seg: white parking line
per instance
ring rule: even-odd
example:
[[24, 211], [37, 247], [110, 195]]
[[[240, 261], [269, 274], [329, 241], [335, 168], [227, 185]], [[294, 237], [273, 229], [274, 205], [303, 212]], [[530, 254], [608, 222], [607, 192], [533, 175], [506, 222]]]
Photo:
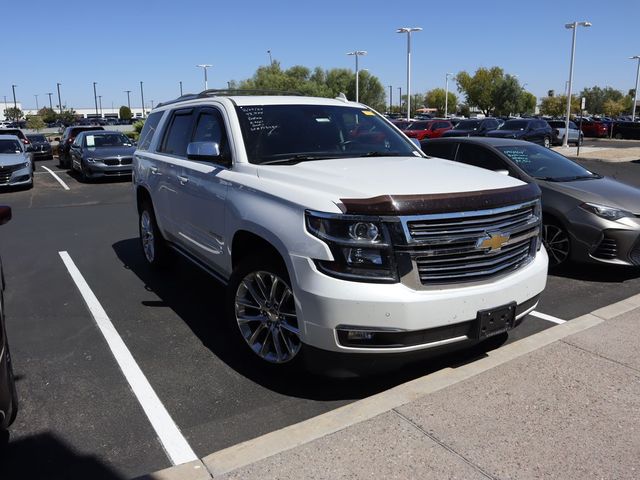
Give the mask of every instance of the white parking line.
[[176, 465], [199, 459], [191, 448], [146, 378], [110, 320], [108, 316], [82, 275], [69, 255], [66, 251], [60, 251], [60, 256], [81, 294], [123, 373], [153, 427], [171, 462]]
[[44, 169], [48, 172], [60, 183], [65, 190], [70, 190], [70, 189], [67, 185], [57, 174], [47, 167], [43, 165], [43, 166], [40, 167]]
[[566, 323], [566, 320], [563, 320], [540, 312], [534, 311], [533, 311], [529, 313], [529, 314], [538, 318], [552, 322], [558, 324]]

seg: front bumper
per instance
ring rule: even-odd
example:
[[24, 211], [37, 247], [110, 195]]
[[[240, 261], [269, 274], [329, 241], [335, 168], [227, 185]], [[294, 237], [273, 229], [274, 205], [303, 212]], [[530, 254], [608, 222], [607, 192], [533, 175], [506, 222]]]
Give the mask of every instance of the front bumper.
[[108, 165], [98, 162], [83, 162], [85, 169], [85, 174], [90, 178], [116, 177], [127, 176], [131, 176], [132, 172], [132, 164], [124, 165]]
[[568, 227], [571, 249], [571, 260], [578, 262], [611, 264], [633, 266], [640, 266], [640, 218], [623, 218], [616, 221], [607, 220], [576, 206], [567, 216]]
[[15, 186], [28, 185], [32, 183], [33, 179], [32, 170], [31, 166], [27, 166], [29, 167], [24, 167], [11, 172], [3, 172], [0, 169], [0, 186]]
[[[515, 302], [520, 306], [540, 294], [545, 287], [548, 263], [546, 251], [542, 248], [529, 264], [505, 276], [476, 284], [459, 284], [452, 287], [414, 290], [401, 283], [391, 284], [376, 284], [344, 281], [330, 277], [319, 272], [312, 261], [305, 257], [292, 256], [294, 290], [299, 325], [303, 342], [317, 349], [335, 352], [371, 355], [378, 354], [415, 352], [470, 341], [464, 330], [468, 323], [476, 319], [478, 311], [493, 308]], [[344, 346], [339, 340], [338, 329], [347, 325], [352, 329], [404, 332], [409, 336], [422, 335], [424, 340], [401, 346], [367, 347]], [[535, 303], [517, 313], [518, 320], [535, 307]], [[431, 328], [445, 333], [434, 337], [429, 335]]]

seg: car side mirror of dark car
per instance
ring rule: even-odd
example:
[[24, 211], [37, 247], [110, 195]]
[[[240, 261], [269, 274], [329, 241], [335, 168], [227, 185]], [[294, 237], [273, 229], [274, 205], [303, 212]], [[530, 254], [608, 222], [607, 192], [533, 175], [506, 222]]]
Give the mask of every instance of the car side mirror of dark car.
[[187, 147], [187, 157], [189, 160], [209, 162], [219, 164], [226, 166], [230, 165], [230, 162], [222, 157], [220, 150], [219, 144], [215, 142], [190, 142]]
[[11, 207], [7, 206], [0, 206], [0, 225], [2, 225], [8, 222], [12, 217], [12, 212]]

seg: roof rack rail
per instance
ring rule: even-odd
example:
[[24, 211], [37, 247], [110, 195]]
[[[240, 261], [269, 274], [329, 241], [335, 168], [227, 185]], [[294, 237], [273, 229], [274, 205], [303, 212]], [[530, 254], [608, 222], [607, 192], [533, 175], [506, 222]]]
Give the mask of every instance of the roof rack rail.
[[231, 96], [254, 95], [272, 95], [295, 96], [304, 96], [303, 92], [295, 91], [285, 91], [262, 89], [209, 89], [203, 91], [198, 94], [198, 97], [219, 96]]
[[172, 104], [183, 101], [214, 96], [232, 96], [255, 95], [271, 95], [294, 96], [306, 96], [303, 93], [296, 91], [260, 90], [262, 89], [208, 89], [196, 94], [185, 94], [175, 99], [163, 102], [156, 105], [156, 108]]

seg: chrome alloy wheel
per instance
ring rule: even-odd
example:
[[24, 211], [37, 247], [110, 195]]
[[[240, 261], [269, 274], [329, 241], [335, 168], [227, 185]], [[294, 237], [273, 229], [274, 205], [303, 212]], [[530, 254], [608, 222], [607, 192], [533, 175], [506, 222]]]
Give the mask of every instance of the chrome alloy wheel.
[[281, 364], [291, 361], [298, 353], [302, 345], [295, 310], [294, 297], [291, 289], [287, 282], [273, 273], [266, 271], [257, 271], [249, 274], [242, 280], [238, 286], [235, 297], [235, 319], [243, 337], [253, 352], [268, 363]]
[[140, 234], [143, 250], [146, 258], [149, 263], [153, 263], [155, 256], [155, 242], [153, 225], [153, 221], [148, 210], [145, 209], [141, 214], [140, 219]]
[[543, 243], [549, 255], [551, 266], [559, 265], [566, 261], [569, 255], [570, 247], [569, 239], [565, 231], [559, 226], [552, 224], [543, 224]]

